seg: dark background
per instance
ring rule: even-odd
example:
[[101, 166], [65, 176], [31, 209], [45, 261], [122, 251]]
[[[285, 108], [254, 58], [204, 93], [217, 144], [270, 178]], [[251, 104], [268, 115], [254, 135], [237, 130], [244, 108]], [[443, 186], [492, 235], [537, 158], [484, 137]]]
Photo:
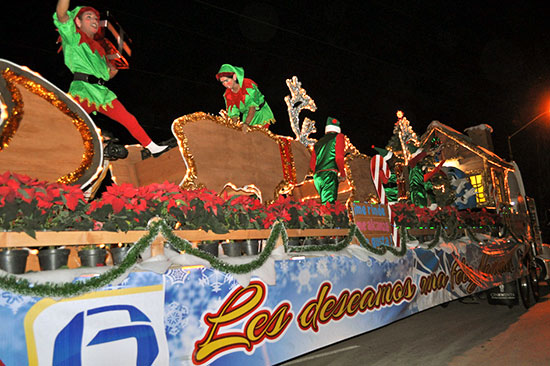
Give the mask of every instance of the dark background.
[[[461, 2], [457, 1], [247, 1], [182, 0], [174, 1], [93, 1], [73, 2], [70, 6], [91, 5], [102, 11], [109, 9], [133, 40], [130, 70], [123, 70], [108, 84], [129, 111], [133, 112], [156, 142], [171, 137], [170, 126], [174, 118], [198, 111], [216, 114], [223, 108], [223, 87], [214, 79], [219, 66], [226, 63], [244, 67], [246, 76], [256, 81], [274, 112], [277, 122], [271, 129], [275, 133], [292, 136], [283, 96], [290, 94], [284, 80], [296, 75], [319, 109], [314, 113], [304, 111], [300, 116], [316, 120], [319, 132], [313, 137], [320, 138], [327, 115], [341, 120], [344, 132], [364, 154], [374, 155], [371, 145], [383, 147], [391, 137], [397, 109], [402, 109], [418, 135], [422, 134], [431, 121], [437, 120], [458, 130], [484, 123], [492, 126], [496, 154], [508, 159], [507, 138], [534, 117], [550, 108], [550, 38], [546, 2], [512, 1]], [[57, 1], [22, 1], [3, 3], [0, 27], [0, 58], [30, 67], [64, 90], [68, 90], [71, 76], [57, 51], [57, 34], [51, 20]], [[521, 170], [528, 195], [535, 198], [546, 241], [550, 240], [548, 223], [550, 203], [547, 142], [550, 136], [550, 116], [549, 112], [512, 138], [513, 155]], [[134, 142], [126, 131], [99, 117], [94, 117], [100, 127], [112, 131], [125, 142]]]

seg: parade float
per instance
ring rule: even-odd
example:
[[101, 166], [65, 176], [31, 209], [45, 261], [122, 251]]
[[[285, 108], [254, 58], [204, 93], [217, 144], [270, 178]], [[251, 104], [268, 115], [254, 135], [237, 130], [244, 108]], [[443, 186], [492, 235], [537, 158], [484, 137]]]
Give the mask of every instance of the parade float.
[[[340, 184], [337, 203], [321, 205], [308, 171], [315, 121], [299, 119], [300, 110], [317, 108], [295, 77], [286, 81], [291, 94], [285, 99], [295, 138], [276, 135], [258, 127], [246, 134], [226, 116], [199, 112], [176, 118], [171, 127], [178, 146], [158, 158], [143, 158], [140, 146], [118, 146], [104, 137], [91, 118], [63, 92], [36, 73], [5, 60], [0, 60], [0, 158], [0, 262], [5, 270], [0, 275], [0, 318], [4, 327], [0, 349], [0, 365], [200, 365], [275, 364], [390, 323], [437, 305], [487, 290], [497, 302], [518, 291], [525, 306], [538, 297], [537, 277], [532, 258], [540, 243], [534, 205], [525, 194], [517, 166], [492, 153], [489, 125], [474, 126], [466, 135], [434, 120], [422, 136], [417, 136], [403, 113], [399, 111], [391, 140], [371, 158], [346, 141], [346, 180]], [[98, 191], [108, 172], [116, 183]], [[97, 257], [95, 263], [84, 259], [91, 252]], [[9, 261], [18, 259], [24, 264], [20, 268]], [[52, 258], [61, 251], [61, 261]]]

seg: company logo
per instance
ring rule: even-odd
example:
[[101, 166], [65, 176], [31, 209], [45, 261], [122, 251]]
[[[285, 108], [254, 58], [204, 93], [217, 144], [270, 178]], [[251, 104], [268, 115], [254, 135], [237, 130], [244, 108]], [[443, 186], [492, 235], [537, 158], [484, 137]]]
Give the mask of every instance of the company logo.
[[[154, 330], [150, 325], [151, 322], [145, 314], [135, 307], [130, 305], [111, 305], [92, 309], [85, 312], [78, 313], [58, 334], [55, 340], [52, 365], [57, 366], [68, 365], [77, 366], [81, 365], [82, 353], [82, 348], [130, 338], [135, 338], [137, 345], [137, 361], [136, 366], [141, 366], [152, 365], [159, 352]], [[83, 345], [83, 340], [85, 317], [92, 322], [94, 314], [100, 314], [107, 312], [126, 312], [129, 316], [131, 325], [122, 326], [99, 330], [87, 345]]]
[[98, 292], [74, 299], [63, 300], [59, 302], [49, 299], [45, 299], [36, 304], [28, 313], [25, 319], [25, 328], [29, 360], [29, 365], [82, 366], [115, 364], [119, 366], [128, 365], [143, 366], [168, 364], [168, 349], [164, 331], [163, 314], [163, 296], [162, 285], [137, 288]]

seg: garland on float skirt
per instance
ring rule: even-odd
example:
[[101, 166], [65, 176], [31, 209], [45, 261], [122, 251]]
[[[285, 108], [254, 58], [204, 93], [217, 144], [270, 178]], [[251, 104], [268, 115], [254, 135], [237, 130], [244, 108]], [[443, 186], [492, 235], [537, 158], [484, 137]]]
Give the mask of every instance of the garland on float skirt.
[[[356, 237], [363, 248], [377, 255], [383, 255], [389, 252], [400, 257], [406, 254], [406, 244], [409, 239], [415, 240], [404, 227], [399, 228], [402, 240], [400, 249], [388, 246], [372, 247], [356, 225], [351, 225], [348, 236], [333, 244], [309, 245], [297, 247], [288, 245], [288, 236], [283, 223], [278, 221], [274, 224], [266, 245], [257, 258], [248, 263], [242, 264], [229, 264], [208, 253], [193, 247], [190, 242], [175, 235], [167, 224], [163, 220], [149, 224], [149, 233], [134, 243], [124, 260], [118, 265], [98, 276], [82, 281], [58, 284], [54, 283], [32, 283], [26, 279], [12, 275], [6, 275], [0, 276], [0, 288], [20, 295], [44, 297], [69, 297], [81, 295], [98, 289], [111, 283], [123, 275], [135, 265], [139, 257], [152, 243], [159, 233], [175, 248], [208, 261], [213, 268], [220, 271], [237, 274], [247, 273], [262, 266], [272, 253], [275, 248], [277, 239], [281, 236], [286, 252], [300, 253], [318, 251], [336, 252], [345, 249], [350, 243]], [[442, 227], [438, 225], [433, 239], [426, 247], [430, 249], [436, 246], [441, 235], [446, 240], [451, 240], [458, 235], [458, 230], [454, 230], [448, 235]], [[471, 228], [466, 228], [467, 234], [472, 241], [480, 242]], [[505, 231], [510, 233], [516, 241], [522, 242], [509, 228], [505, 227]]]
[[144, 236], [135, 243], [128, 252], [124, 260], [118, 265], [98, 276], [90, 278], [85, 281], [69, 282], [60, 284], [54, 283], [32, 283], [26, 279], [12, 275], [8, 275], [0, 276], [0, 288], [20, 295], [46, 297], [69, 297], [81, 295], [99, 288], [104, 287], [123, 275], [127, 271], [136, 263], [139, 256], [146, 248], [150, 246], [154, 239], [159, 234], [159, 226], [162, 224], [167, 225], [163, 222], [157, 222], [150, 225], [149, 233]]
[[152, 243], [159, 233], [176, 249], [206, 260], [217, 270], [229, 273], [240, 274], [247, 273], [260, 267], [265, 263], [275, 248], [277, 240], [281, 235], [286, 252], [339, 251], [347, 247], [356, 236], [363, 248], [375, 254], [382, 255], [389, 251], [397, 256], [402, 256], [407, 252], [404, 243], [399, 251], [392, 247], [383, 246], [376, 248], [370, 245], [364, 236], [355, 225], [351, 225], [349, 235], [335, 244], [316, 245], [297, 247], [288, 247], [288, 237], [283, 223], [278, 221], [273, 226], [266, 245], [257, 258], [248, 263], [242, 264], [229, 264], [208, 253], [193, 247], [189, 240], [178, 238], [164, 221], [160, 220], [149, 225], [149, 232], [137, 241], [132, 246], [124, 260], [118, 265], [100, 275], [83, 281], [62, 283], [33, 283], [23, 278], [9, 274], [0, 276], [0, 289], [27, 296], [63, 298], [81, 295], [96, 290], [109, 284], [122, 276], [135, 265], [139, 257]]
[[[419, 243], [425, 245], [426, 249], [432, 249], [438, 245], [441, 237], [445, 241], [452, 241], [461, 237], [461, 231], [458, 226], [450, 227], [451, 231], [447, 231], [449, 228], [440, 224], [435, 227], [434, 237], [429, 243]], [[503, 238], [509, 236], [518, 243], [525, 243], [525, 239], [516, 235], [507, 224], [504, 224], [502, 233], [499, 233], [498, 237]], [[403, 247], [410, 241], [419, 240], [412, 235], [411, 235], [407, 229], [402, 226], [400, 229]], [[471, 227], [463, 227], [468, 238], [473, 242], [480, 242], [482, 241], [472, 229]]]
[[388, 252], [400, 257], [405, 255], [406, 251], [406, 246], [403, 244], [399, 250], [398, 250], [391, 246], [382, 246], [376, 247], [372, 246], [357, 227], [355, 224], [350, 225], [350, 230], [348, 236], [335, 244], [308, 245], [300, 246], [288, 246], [288, 237], [285, 230], [283, 233], [283, 240], [286, 253], [287, 252], [302, 252], [325, 251], [330, 251], [332, 252], [339, 251], [345, 248], [350, 244], [354, 237], [358, 239], [360, 246], [376, 255], [383, 255]]

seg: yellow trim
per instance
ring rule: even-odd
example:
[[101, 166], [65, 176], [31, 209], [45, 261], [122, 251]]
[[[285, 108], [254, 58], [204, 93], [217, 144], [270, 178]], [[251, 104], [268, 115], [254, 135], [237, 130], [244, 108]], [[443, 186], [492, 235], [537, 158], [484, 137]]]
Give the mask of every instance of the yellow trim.
[[47, 308], [55, 304], [65, 302], [116, 296], [129, 295], [139, 293], [162, 291], [164, 286], [160, 284], [159, 285], [155, 285], [140, 287], [93, 292], [80, 296], [72, 298], [64, 299], [57, 301], [50, 298], [43, 299], [36, 303], [27, 313], [24, 320], [24, 327], [28, 354], [29, 366], [34, 366], [38, 365], [37, 353], [33, 325], [37, 317]]

